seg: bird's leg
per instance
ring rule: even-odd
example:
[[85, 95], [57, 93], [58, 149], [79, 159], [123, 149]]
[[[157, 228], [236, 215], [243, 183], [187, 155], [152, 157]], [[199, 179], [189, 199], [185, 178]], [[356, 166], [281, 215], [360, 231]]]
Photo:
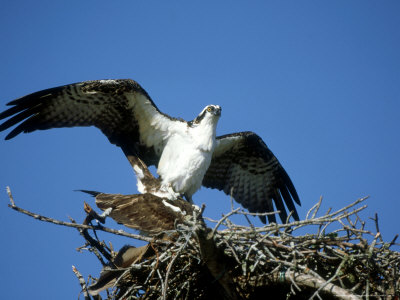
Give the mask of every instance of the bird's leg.
[[168, 183], [167, 190], [173, 199], [170, 200], [174, 200], [179, 199], [177, 198], [181, 196], [180, 193], [175, 192], [171, 184], [169, 184]]
[[111, 208], [113, 207], [110, 207], [106, 209], [106, 211], [105, 209], [103, 213], [99, 215], [101, 218], [105, 220], [105, 218], [109, 216], [113, 209]]
[[175, 192], [175, 191], [172, 186], [171, 183], [162, 183], [160, 187], [160, 191], [162, 191], [165, 193], [164, 197], [166, 197], [170, 200], [176, 200], [182, 195], [179, 193]]
[[184, 194], [185, 198], [190, 204], [194, 204], [193, 199], [192, 201], [192, 196], [190, 196], [186, 194]]

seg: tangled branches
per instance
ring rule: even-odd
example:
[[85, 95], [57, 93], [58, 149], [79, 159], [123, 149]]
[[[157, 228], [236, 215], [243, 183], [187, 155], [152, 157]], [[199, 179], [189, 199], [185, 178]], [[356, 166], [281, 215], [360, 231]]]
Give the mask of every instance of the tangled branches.
[[[301, 298], [321, 298], [325, 299], [329, 296], [345, 299], [358, 299], [362, 297], [368, 298], [373, 296], [385, 298], [390, 295], [393, 299], [399, 292], [400, 276], [400, 254], [389, 250], [390, 246], [394, 244], [395, 240], [390, 243], [384, 243], [379, 233], [374, 234], [364, 229], [365, 225], [356, 214], [367, 206], [353, 208], [358, 204], [362, 202], [367, 198], [362, 198], [344, 208], [332, 213], [327, 213], [319, 218], [315, 216], [321, 204], [321, 200], [309, 212], [305, 220], [288, 224], [272, 224], [259, 228], [255, 228], [239, 226], [226, 222], [228, 229], [216, 233], [217, 244], [226, 245], [226, 254], [235, 258], [237, 265], [242, 267], [235, 278], [242, 290], [243, 294], [252, 298], [254, 294], [270, 292], [270, 287], [278, 284], [277, 291], [282, 298], [286, 295], [297, 296]], [[293, 232], [303, 227], [308, 228], [315, 225], [319, 227], [316, 234], [309, 234], [302, 236], [294, 236]], [[337, 224], [341, 226], [330, 233], [326, 233], [326, 227]]]
[[[358, 214], [367, 205], [359, 206], [367, 198], [363, 198], [337, 211], [316, 216], [321, 205], [321, 200], [310, 210], [304, 220], [287, 224], [269, 224], [263, 227], [243, 226], [232, 223], [230, 216], [236, 214], [249, 214], [238, 210], [233, 210], [220, 220], [212, 220], [205, 218], [214, 229], [208, 228], [203, 221], [201, 212], [183, 224], [176, 224], [174, 230], [157, 237], [143, 237], [143, 240], [151, 240], [148, 245], [138, 248], [126, 246], [116, 254], [106, 244], [98, 239], [96, 232], [99, 228], [89, 225], [91, 220], [99, 218], [90, 208], [86, 207], [88, 216], [83, 225], [74, 223], [87, 242], [85, 246], [95, 253], [104, 267], [100, 278], [91, 283], [86, 281], [75, 267], [74, 272], [77, 276], [81, 285], [85, 299], [101, 299], [97, 292], [106, 288], [105, 298], [110, 299], [261, 299], [267, 298], [275, 299], [398, 299], [400, 292], [400, 253], [389, 249], [395, 244], [397, 236], [390, 243], [385, 243], [380, 236], [377, 215], [374, 219], [377, 233], [373, 233], [365, 229], [365, 222], [361, 220]], [[301, 229], [316, 233], [301, 235], [294, 234]], [[26, 213], [12, 202], [11, 208]], [[328, 232], [327, 227], [337, 227]]]

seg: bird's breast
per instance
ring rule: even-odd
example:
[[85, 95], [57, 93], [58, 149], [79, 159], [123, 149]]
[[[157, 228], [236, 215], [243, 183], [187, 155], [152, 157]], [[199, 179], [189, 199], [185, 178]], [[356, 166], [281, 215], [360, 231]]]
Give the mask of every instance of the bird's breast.
[[190, 196], [194, 194], [201, 186], [203, 178], [211, 162], [213, 146], [208, 151], [187, 139], [178, 136], [176, 137], [170, 138], [164, 149], [164, 150], [160, 159], [157, 172], [161, 176], [163, 184], [170, 184], [176, 192]]

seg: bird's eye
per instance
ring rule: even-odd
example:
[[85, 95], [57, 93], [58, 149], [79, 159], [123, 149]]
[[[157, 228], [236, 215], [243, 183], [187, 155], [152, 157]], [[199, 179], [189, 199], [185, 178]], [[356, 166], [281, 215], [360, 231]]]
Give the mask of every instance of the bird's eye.
[[207, 110], [209, 112], [213, 111], [212, 110], [212, 107], [208, 107]]

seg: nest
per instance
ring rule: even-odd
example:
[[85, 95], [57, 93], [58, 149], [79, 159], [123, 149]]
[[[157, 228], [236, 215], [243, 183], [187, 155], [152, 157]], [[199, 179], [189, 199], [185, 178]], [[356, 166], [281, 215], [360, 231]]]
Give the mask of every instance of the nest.
[[[263, 227], [245, 226], [236, 225], [230, 221], [229, 217], [235, 214], [248, 214], [235, 209], [219, 221], [207, 220], [216, 224], [212, 230], [204, 225], [201, 218], [195, 216], [191, 222], [177, 225], [175, 235], [169, 239], [153, 239], [146, 248], [137, 262], [127, 268], [121, 269], [112, 288], [107, 291], [107, 299], [265, 299], [267, 295], [273, 299], [396, 299], [400, 292], [400, 253], [389, 249], [396, 242], [385, 243], [380, 237], [377, 216], [374, 218], [378, 234], [365, 230], [365, 223], [359, 218], [358, 213], [367, 206], [355, 207], [362, 202], [363, 198], [336, 212], [328, 212], [322, 216], [316, 217], [321, 201], [309, 211], [305, 220], [286, 224], [270, 224]], [[301, 228], [311, 228], [317, 233], [297, 236], [293, 233]], [[326, 233], [327, 227], [334, 224], [338, 229]], [[225, 229], [218, 230], [222, 225]]]
[[[90, 277], [86, 281], [78, 270], [73, 268], [82, 288], [82, 295], [86, 299], [286, 299], [398, 299], [400, 292], [400, 253], [389, 248], [400, 245], [396, 244], [397, 234], [391, 242], [384, 242], [380, 235], [377, 214], [373, 219], [377, 233], [365, 229], [366, 222], [362, 221], [358, 213], [367, 206], [359, 206], [367, 198], [362, 198], [335, 212], [329, 211], [321, 216], [317, 216], [321, 201], [311, 208], [304, 220], [285, 224], [271, 224], [261, 227], [256, 227], [251, 224], [246, 213], [237, 209], [232, 211], [220, 220], [212, 220], [202, 217], [202, 211], [183, 224], [175, 224], [176, 229], [161, 236], [149, 237], [124, 233], [120, 230], [113, 233], [147, 241], [147, 245], [136, 249], [137, 253], [127, 266], [118, 265], [116, 261], [126, 249], [115, 252], [104, 242], [97, 239], [96, 230], [113, 231], [103, 227], [56, 221], [62, 225], [74, 224], [87, 241], [84, 247], [95, 254], [103, 265], [103, 275], [98, 279]], [[112, 276], [105, 294], [93, 296], [88, 292], [105, 273]], [[229, 218], [235, 214], [244, 214], [249, 221], [249, 226], [236, 225]], [[303, 235], [296, 235], [299, 230], [316, 233]], [[15, 205], [12, 200], [11, 208], [29, 214]], [[213, 229], [206, 226], [204, 220], [213, 225]], [[44, 217], [30, 213], [34, 217], [40, 220]], [[337, 228], [327, 233], [327, 226]], [[93, 275], [99, 274], [97, 270], [93, 270]]]

